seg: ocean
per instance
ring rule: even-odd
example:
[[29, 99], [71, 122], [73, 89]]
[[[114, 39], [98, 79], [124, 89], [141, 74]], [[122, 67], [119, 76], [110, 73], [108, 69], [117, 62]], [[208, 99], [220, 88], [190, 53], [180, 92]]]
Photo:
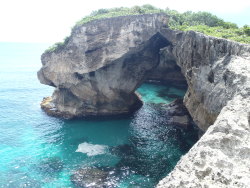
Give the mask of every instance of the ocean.
[[0, 43], [0, 187], [7, 188], [30, 187], [34, 188], [39, 187], [50, 188], [59, 187], [77, 187], [72, 181], [74, 173], [80, 169], [97, 169], [108, 174], [106, 178], [107, 187], [117, 187], [121, 188], [136, 187], [151, 188], [155, 186], [159, 180], [168, 174], [174, 167], [182, 155], [186, 153], [198, 139], [197, 129], [190, 129], [185, 131], [165, 123], [165, 116], [157, 106], [161, 103], [169, 103], [174, 100], [158, 93], [167, 92], [183, 97], [186, 91], [164, 85], [144, 84], [137, 90], [141, 95], [145, 105], [129, 117], [107, 119], [99, 118], [84, 120], [65, 120], [48, 116], [40, 109], [40, 103], [43, 98], [52, 94], [53, 88], [39, 83], [36, 73], [41, 66], [40, 57], [43, 51], [47, 48], [49, 44], [5, 43]]

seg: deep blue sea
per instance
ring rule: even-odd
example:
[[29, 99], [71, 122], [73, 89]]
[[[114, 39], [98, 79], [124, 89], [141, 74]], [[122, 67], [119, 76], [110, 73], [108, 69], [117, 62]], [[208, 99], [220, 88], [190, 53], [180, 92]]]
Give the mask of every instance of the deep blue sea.
[[71, 181], [71, 175], [80, 168], [94, 167], [103, 170], [109, 171], [108, 180], [110, 187], [128, 188], [137, 187], [153, 188], [158, 181], [172, 170], [182, 155], [186, 153], [197, 140], [197, 131], [192, 129], [185, 131], [166, 124], [164, 120], [164, 115], [157, 108], [157, 103], [169, 103], [175, 99], [158, 94], [165, 91], [183, 97], [185, 91], [162, 85], [144, 84], [137, 90], [142, 96], [144, 103], [143, 107], [129, 117], [108, 119], [82, 120], [64, 120], [47, 116], [40, 108], [40, 103], [43, 97], [52, 95], [53, 88], [40, 84], [35, 73], [41, 68], [40, 55], [49, 46], [45, 44], [4, 43], [0, 43], [0, 187], [18, 188], [22, 187], [43, 188], [76, 187]]

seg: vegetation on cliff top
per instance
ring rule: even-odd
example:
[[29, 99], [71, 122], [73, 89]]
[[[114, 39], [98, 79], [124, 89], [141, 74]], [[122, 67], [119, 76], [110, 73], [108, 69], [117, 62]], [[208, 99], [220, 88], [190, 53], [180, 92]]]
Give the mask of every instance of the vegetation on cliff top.
[[[187, 31], [191, 30], [196, 31], [212, 36], [219, 37], [232, 40], [243, 43], [250, 43], [250, 26], [246, 25], [240, 28], [234, 23], [227, 22], [210, 13], [206, 12], [195, 12], [189, 11], [182, 13], [177, 12], [179, 11], [169, 9], [169, 8], [164, 9], [160, 9], [155, 7], [151, 5], [145, 5], [141, 6], [135, 6], [131, 8], [122, 7], [118, 8], [104, 9], [100, 9], [96, 11], [93, 11], [90, 15], [85, 17], [76, 23], [76, 26], [82, 25], [89, 22], [94, 20], [113, 17], [131, 15], [135, 15], [155, 13], [166, 13], [169, 17], [169, 28], [177, 30]], [[55, 44], [46, 51], [53, 51], [64, 46], [67, 42], [68, 38], [63, 42]]]

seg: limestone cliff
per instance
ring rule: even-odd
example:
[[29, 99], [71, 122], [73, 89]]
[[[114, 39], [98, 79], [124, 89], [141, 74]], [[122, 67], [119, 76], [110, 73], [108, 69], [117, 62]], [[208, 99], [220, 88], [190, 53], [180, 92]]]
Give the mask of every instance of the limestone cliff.
[[206, 131], [209, 126], [212, 125], [223, 107], [236, 95], [241, 95], [245, 97], [250, 96], [249, 69], [250, 49], [248, 45], [241, 44], [239, 43], [213, 37], [206, 36], [202, 34], [191, 31], [185, 32], [174, 32], [168, 29], [161, 30], [161, 34], [171, 42], [172, 46], [172, 53], [175, 58], [176, 62], [181, 68], [182, 72], [185, 77], [188, 84], [188, 91], [185, 96], [184, 102], [194, 120], [202, 130]]
[[249, 133], [250, 95], [250, 46], [222, 39], [206, 36], [200, 33], [174, 31], [165, 27], [169, 17], [163, 14], [152, 14], [150, 15], [143, 15], [120, 17], [94, 21], [74, 28], [71, 35], [65, 45], [51, 52], [47, 52], [42, 55], [42, 67], [37, 76], [42, 83], [56, 87], [52, 98], [47, 98], [43, 101], [42, 106], [48, 114], [66, 117], [78, 117], [92, 115], [108, 115], [128, 113], [139, 107], [141, 103], [134, 91], [146, 80], [151, 79], [162, 80], [166, 82], [187, 83], [188, 87], [184, 102], [193, 119], [202, 130], [206, 132], [194, 147], [180, 161], [171, 174], [159, 183], [158, 187], [205, 187], [209, 186], [216, 187], [248, 187], [250, 178], [249, 173], [250, 165], [249, 161], [250, 143]]
[[184, 101], [187, 108], [197, 124], [206, 132], [197, 143], [179, 162], [173, 171], [156, 186], [160, 188], [167, 187], [198, 187], [249, 187], [250, 183], [249, 169], [250, 169], [250, 89], [250, 46], [222, 39], [206, 36], [202, 34], [193, 32], [178, 32], [174, 33], [170, 30], [166, 30], [161, 33], [168, 39], [170, 39], [173, 46], [172, 52], [186, 79], [188, 84], [188, 89]]
[[48, 114], [66, 117], [76, 117], [94, 115], [107, 115], [128, 113], [138, 108], [142, 104], [134, 92], [146, 78], [150, 71], [158, 65], [159, 60], [159, 50], [164, 46], [168, 45], [168, 41], [161, 36], [158, 32], [162, 26], [166, 26], [167, 20], [167, 16], [163, 14], [149, 14], [136, 16], [118, 17], [110, 19], [97, 20], [74, 28], [71, 35], [64, 46], [51, 52], [47, 52], [42, 55], [42, 62], [43, 66], [38, 73], [38, 77], [41, 83], [57, 87], [51, 100], [42, 106]]
[[232, 99], [222, 110], [214, 123], [201, 138], [191, 149], [186, 155], [182, 157], [172, 172], [158, 184], [157, 188], [179, 188], [186, 187], [190, 188], [211, 187], [218, 187], [228, 188], [241, 187], [248, 188], [250, 184], [250, 125], [250, 97], [245, 98], [241, 96], [237, 96]]

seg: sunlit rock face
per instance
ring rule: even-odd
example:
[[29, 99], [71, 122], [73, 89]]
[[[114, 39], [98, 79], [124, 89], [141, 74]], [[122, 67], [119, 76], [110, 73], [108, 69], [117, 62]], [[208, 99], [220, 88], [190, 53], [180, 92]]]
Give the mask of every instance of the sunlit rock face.
[[152, 69], [153, 69], [159, 64], [159, 50], [170, 43], [158, 32], [160, 28], [166, 26], [168, 18], [165, 14], [151, 14], [147, 15], [120, 17], [93, 21], [89, 23], [74, 28], [70, 37], [64, 46], [52, 52], [45, 52], [42, 56], [42, 62], [43, 66], [38, 73], [38, 77], [41, 83], [57, 87], [48, 106], [41, 105], [48, 114], [66, 117], [76, 117], [96, 115], [114, 115], [128, 113], [135, 110], [141, 105], [141, 101], [134, 92], [140, 86]]

